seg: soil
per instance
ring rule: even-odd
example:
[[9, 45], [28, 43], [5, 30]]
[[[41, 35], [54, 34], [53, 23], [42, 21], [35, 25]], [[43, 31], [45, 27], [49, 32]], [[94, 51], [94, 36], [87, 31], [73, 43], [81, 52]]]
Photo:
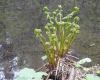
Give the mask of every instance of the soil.
[[49, 80], [47, 79], [56, 80], [80, 80], [85, 79], [86, 80], [86, 75], [88, 74], [92, 74], [96, 76], [100, 76], [100, 75], [97, 74], [97, 71], [100, 70], [100, 66], [98, 65], [90, 67], [88, 67], [85, 65], [86, 66], [82, 65], [80, 66], [82, 67], [78, 66], [80, 67], [76, 66], [75, 65], [75, 64], [78, 60], [78, 58], [74, 56], [68, 54], [68, 55], [65, 56], [59, 59], [58, 63], [56, 68], [52, 69], [48, 63], [43, 66], [39, 69], [36, 71], [42, 71], [48, 73], [48, 76], [43, 76], [43, 80]]

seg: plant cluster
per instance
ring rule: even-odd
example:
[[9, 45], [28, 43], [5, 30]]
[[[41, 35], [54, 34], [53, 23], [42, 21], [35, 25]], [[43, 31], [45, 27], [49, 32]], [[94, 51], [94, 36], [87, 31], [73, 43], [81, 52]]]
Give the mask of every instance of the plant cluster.
[[80, 18], [76, 16], [75, 18], [74, 16], [79, 10], [79, 8], [78, 7], [74, 7], [74, 9], [71, 13], [64, 17], [62, 14], [63, 10], [61, 5], [58, 5], [58, 7], [55, 11], [51, 12], [49, 10], [47, 7], [43, 7], [45, 8], [43, 9], [46, 15], [48, 21], [49, 21], [45, 26], [45, 31], [48, 37], [49, 38], [45, 38], [42, 34], [41, 32], [43, 31], [40, 29], [35, 29], [34, 32], [35, 33], [37, 38], [39, 38], [42, 43], [47, 56], [48, 61], [52, 68], [56, 67], [58, 61], [60, 57], [63, 57], [69, 49], [71, 45], [71, 44], [75, 38], [76, 36], [79, 32], [80, 27], [78, 26], [80, 25], [76, 24], [79, 19]]

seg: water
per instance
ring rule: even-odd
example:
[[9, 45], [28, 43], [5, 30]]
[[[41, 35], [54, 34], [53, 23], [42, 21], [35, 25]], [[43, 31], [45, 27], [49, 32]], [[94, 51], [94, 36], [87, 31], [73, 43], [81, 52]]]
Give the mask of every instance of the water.
[[42, 10], [44, 6], [48, 6], [49, 8], [53, 10], [56, 9], [58, 4], [60, 4], [63, 6], [64, 12], [63, 14], [66, 15], [66, 14], [71, 12], [74, 6], [76, 5], [81, 8], [80, 9], [79, 13], [76, 14], [80, 17], [80, 21], [79, 24], [81, 27], [80, 33], [77, 37], [75, 41], [73, 43], [71, 47], [72, 51], [72, 54], [77, 56], [81, 58], [88, 57], [92, 58], [93, 62], [94, 61], [93, 65], [96, 63], [100, 63], [100, 25], [100, 17], [99, 19], [100, 13], [100, 2], [97, 2], [100, 0], [96, 0], [94, 3], [94, 0], [88, 1], [90, 0], [84, 1], [86, 0], [77, 1], [79, 0], [52, 0], [54, 1], [46, 0], [18, 0], [20, 1], [12, 0], [0, 0], [0, 80], [15, 80], [17, 73], [19, 70], [25, 67], [37, 69], [45, 63], [46, 62], [41, 61], [41, 56], [44, 55], [45, 51], [44, 53], [43, 48], [40, 42], [35, 36], [33, 32], [33, 31], [35, 28], [39, 28], [43, 29], [43, 25], [44, 26], [46, 21]]

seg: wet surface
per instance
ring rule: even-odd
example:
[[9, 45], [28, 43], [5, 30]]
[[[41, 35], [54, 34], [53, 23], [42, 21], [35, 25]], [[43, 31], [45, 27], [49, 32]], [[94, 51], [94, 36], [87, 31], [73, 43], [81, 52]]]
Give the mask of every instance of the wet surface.
[[[93, 0], [84, 2], [84, 0], [80, 1], [76, 0], [76, 2], [73, 0], [53, 0], [55, 1], [46, 0], [40, 1], [42, 0], [17, 0], [19, 1], [13, 0], [0, 0], [0, 80], [16, 80], [16, 76], [18, 71], [23, 68], [25, 67], [37, 69], [46, 62], [41, 61], [41, 56], [44, 55], [43, 47], [42, 46], [38, 39], [37, 40], [33, 32], [33, 31], [35, 28], [39, 28], [43, 29], [43, 25], [44, 26], [46, 21], [42, 10], [44, 6], [48, 6], [51, 9], [56, 9], [57, 5], [60, 4], [63, 6], [64, 10], [64, 15], [71, 12], [74, 6], [76, 5], [81, 8], [80, 9], [79, 13], [78, 14], [76, 14], [80, 16], [80, 20], [79, 25], [81, 26], [81, 30], [79, 35], [78, 35], [76, 39], [73, 43], [71, 49], [72, 49], [71, 53], [76, 56], [80, 58], [83, 58], [88, 57], [92, 58], [93, 62], [91, 65], [93, 65], [97, 63], [100, 63], [100, 22], [100, 18], [97, 16], [100, 16], [100, 1], [98, 0], [94, 2]], [[91, 2], [91, 6], [90, 4]]]

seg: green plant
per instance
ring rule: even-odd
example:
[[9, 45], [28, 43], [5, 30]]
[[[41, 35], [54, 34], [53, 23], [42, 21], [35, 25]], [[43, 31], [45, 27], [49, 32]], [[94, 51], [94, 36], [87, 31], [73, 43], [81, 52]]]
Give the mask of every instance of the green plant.
[[100, 75], [100, 71], [99, 69], [96, 73], [99, 75]]
[[[87, 62], [91, 62], [92, 60], [89, 58], [85, 58], [79, 61], [74, 64], [76, 66], [74, 67], [81, 68], [86, 72], [89, 73], [89, 71], [93, 70], [92, 69], [91, 67], [89, 68], [84, 67], [81, 65]], [[86, 74], [86, 77], [81, 80], [100, 80], [100, 77], [98, 76], [93, 75], [95, 74]], [[100, 70], [99, 70], [95, 73], [100, 74]], [[95, 66], [93, 67], [98, 67], [96, 66]]]
[[47, 56], [48, 61], [52, 68], [56, 67], [57, 63], [59, 58], [64, 56], [67, 51], [68, 53], [69, 47], [70, 49], [71, 44], [75, 38], [76, 36], [79, 32], [79, 27], [80, 29], [79, 25], [76, 24], [76, 23], [79, 19], [79, 17], [73, 17], [74, 14], [78, 12], [79, 8], [78, 7], [74, 7], [74, 9], [71, 13], [64, 17], [63, 17], [62, 13], [63, 9], [62, 11], [62, 6], [60, 5], [58, 5], [58, 7], [55, 11], [51, 12], [48, 11], [50, 10], [46, 7], [43, 8], [45, 9], [43, 9], [45, 13], [48, 16], [46, 16], [48, 21], [49, 21], [45, 26], [45, 30], [48, 37], [48, 39], [47, 39], [41, 34], [42, 30], [40, 29], [35, 29], [34, 32], [35, 33], [37, 38], [39, 38], [42, 43]]
[[91, 62], [92, 60], [89, 58], [86, 58], [82, 59], [79, 61], [73, 64], [76, 66], [74, 67], [81, 68], [85, 71], [87, 72], [91, 70], [91, 67], [89, 68], [84, 67], [81, 65], [87, 62]]
[[96, 76], [92, 74], [87, 74], [86, 76], [86, 80], [100, 80], [100, 77]]
[[37, 72], [33, 69], [25, 68], [21, 70], [20, 70], [17, 75], [17, 80], [43, 80], [42, 77], [43, 75], [47, 76], [47, 73], [43, 72]]

